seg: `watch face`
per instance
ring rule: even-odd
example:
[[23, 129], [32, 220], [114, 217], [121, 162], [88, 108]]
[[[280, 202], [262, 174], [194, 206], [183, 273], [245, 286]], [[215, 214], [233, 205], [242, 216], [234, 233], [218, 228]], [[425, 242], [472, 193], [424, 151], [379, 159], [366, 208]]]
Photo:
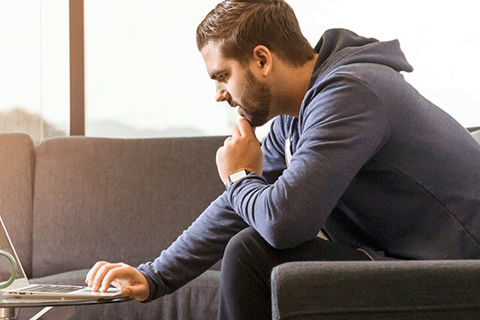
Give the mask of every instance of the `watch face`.
[[233, 183], [244, 177], [246, 177], [248, 174], [249, 173], [245, 170], [241, 170], [241, 171], [234, 173], [229, 176], [229, 180], [232, 184]]

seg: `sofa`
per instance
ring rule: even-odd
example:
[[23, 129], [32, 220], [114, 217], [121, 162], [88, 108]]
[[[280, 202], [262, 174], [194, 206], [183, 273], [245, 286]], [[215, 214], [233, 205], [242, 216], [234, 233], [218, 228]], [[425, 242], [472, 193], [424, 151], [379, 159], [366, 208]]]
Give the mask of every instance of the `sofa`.
[[[226, 137], [167, 138], [147, 139], [117, 139], [78, 137], [55, 138], [43, 141], [37, 148], [28, 135], [20, 133], [0, 134], [0, 213], [28, 277], [34, 283], [83, 284], [87, 272], [97, 260], [122, 262], [135, 266], [154, 259], [176, 239], [216, 197], [225, 190], [216, 170], [215, 153]], [[219, 264], [173, 294], [145, 305], [134, 300], [122, 303], [76, 307], [73, 319], [217, 319], [219, 285]], [[28, 319], [41, 309], [20, 309], [19, 319]]]
[[[157, 257], [161, 251], [169, 246], [224, 189], [215, 167], [215, 153], [226, 137], [201, 137], [134, 139], [118, 139], [79, 137], [57, 138], [46, 140], [36, 147], [28, 135], [20, 133], [0, 134], [0, 214], [9, 232], [26, 273], [33, 283], [83, 284], [87, 271], [98, 260], [127, 263], [134, 266]], [[272, 273], [272, 312], [275, 319], [480, 319], [480, 261], [460, 261], [311, 262], [295, 262], [277, 266]], [[202, 275], [174, 293], [147, 304], [140, 303], [134, 300], [120, 303], [76, 307], [73, 319], [216, 319], [220, 280], [219, 263]], [[19, 319], [28, 319], [41, 309], [20, 310]], [[480, 142], [480, 130], [472, 133]]]

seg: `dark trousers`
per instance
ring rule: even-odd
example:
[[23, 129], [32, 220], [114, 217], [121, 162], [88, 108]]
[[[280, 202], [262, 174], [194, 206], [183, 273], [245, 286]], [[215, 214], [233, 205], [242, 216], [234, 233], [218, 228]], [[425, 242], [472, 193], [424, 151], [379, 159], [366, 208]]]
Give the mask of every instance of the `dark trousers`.
[[337, 244], [317, 238], [308, 241], [295, 248], [282, 250], [275, 249], [271, 246], [252, 228], [247, 228], [242, 231], [232, 238], [228, 244], [224, 255], [221, 270], [221, 282], [219, 312], [218, 320], [235, 319], [271, 319], [271, 297], [270, 276], [274, 267], [283, 263], [294, 261], [339, 261], [370, 260], [363, 252]]

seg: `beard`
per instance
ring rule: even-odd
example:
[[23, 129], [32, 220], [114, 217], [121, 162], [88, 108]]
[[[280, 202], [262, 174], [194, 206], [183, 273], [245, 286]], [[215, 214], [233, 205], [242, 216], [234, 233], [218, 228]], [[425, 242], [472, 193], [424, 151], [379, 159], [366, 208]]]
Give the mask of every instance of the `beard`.
[[239, 103], [233, 100], [229, 100], [228, 103], [233, 107], [240, 106], [239, 114], [249, 122], [252, 127], [258, 127], [263, 125], [270, 120], [270, 116], [272, 95], [270, 86], [257, 80], [251, 71], [248, 69], [245, 75], [246, 83], [242, 96], [242, 103]]

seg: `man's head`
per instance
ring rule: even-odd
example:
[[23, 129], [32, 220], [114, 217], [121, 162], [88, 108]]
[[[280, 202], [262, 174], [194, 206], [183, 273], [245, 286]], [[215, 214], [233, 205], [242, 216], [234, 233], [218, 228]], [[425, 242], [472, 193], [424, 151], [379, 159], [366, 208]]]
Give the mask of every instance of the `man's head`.
[[298, 67], [313, 59], [315, 52], [301, 32], [299, 24], [291, 7], [284, 0], [232, 0], [221, 2], [211, 11], [197, 28], [197, 46], [200, 51], [210, 42], [217, 43], [224, 58], [232, 58], [245, 65], [252, 55], [254, 48], [259, 45], [263, 45], [286, 62], [294, 66]]
[[[260, 80], [258, 78], [259, 72], [268, 73], [270, 68], [271, 60], [271, 56], [265, 56], [270, 52], [262, 52], [261, 48], [266, 48], [261, 46], [255, 51], [260, 51], [257, 62], [246, 66], [231, 58], [225, 59], [220, 52], [221, 51], [216, 44], [209, 42], [201, 51], [207, 67], [207, 71], [216, 84], [216, 90], [215, 99], [219, 102], [225, 101], [232, 107], [239, 107], [238, 113], [244, 118], [248, 120], [251, 125], [255, 127], [262, 126], [275, 115], [272, 111], [272, 91], [270, 85], [264, 79]], [[257, 76], [252, 73], [252, 69], [256, 72]], [[259, 67], [255, 67], [258, 63]]]
[[293, 11], [287, 3], [282, 0], [233, 0], [223, 2], [210, 12], [197, 29], [197, 45], [204, 58], [209, 75], [216, 84], [216, 101], [227, 101], [233, 107], [239, 107], [239, 114], [250, 122], [251, 126], [261, 126], [276, 115], [283, 114], [298, 115], [300, 106], [307, 89], [316, 55], [313, 48], [301, 33], [298, 22]]

